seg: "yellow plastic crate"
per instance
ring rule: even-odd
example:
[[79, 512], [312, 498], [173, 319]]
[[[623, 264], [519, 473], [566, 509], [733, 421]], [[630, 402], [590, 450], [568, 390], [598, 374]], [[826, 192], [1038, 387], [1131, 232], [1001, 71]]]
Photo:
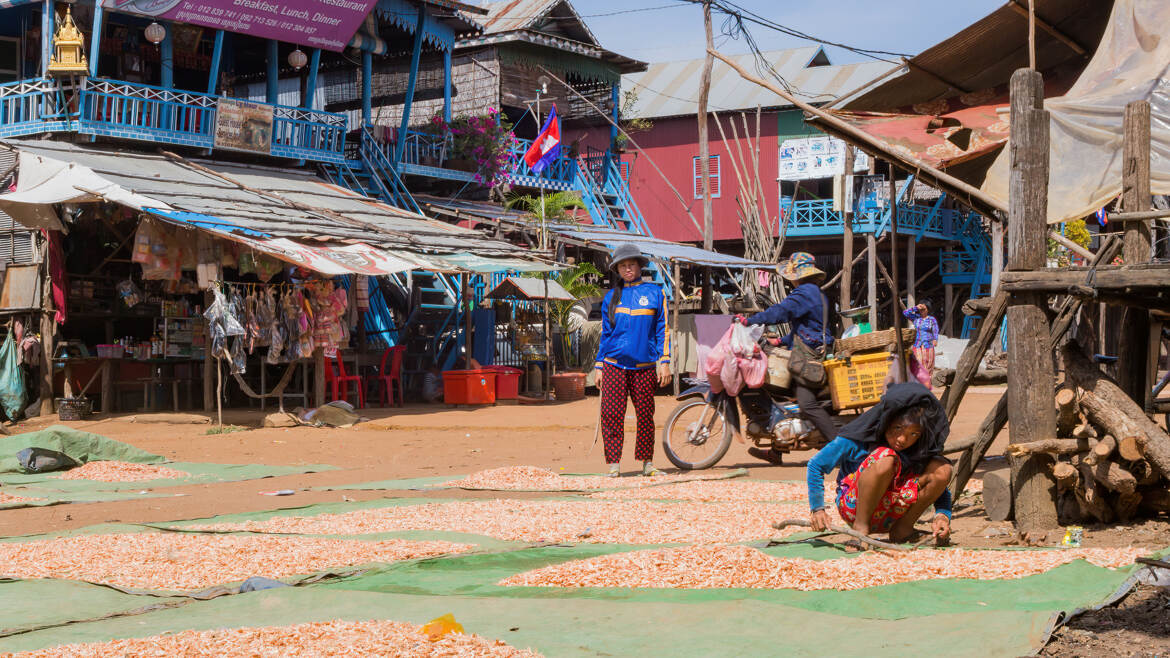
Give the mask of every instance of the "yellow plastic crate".
[[892, 352], [875, 352], [838, 359], [831, 359], [824, 361], [833, 405], [838, 410], [866, 407], [878, 403], [884, 390], [884, 384], [892, 362]]

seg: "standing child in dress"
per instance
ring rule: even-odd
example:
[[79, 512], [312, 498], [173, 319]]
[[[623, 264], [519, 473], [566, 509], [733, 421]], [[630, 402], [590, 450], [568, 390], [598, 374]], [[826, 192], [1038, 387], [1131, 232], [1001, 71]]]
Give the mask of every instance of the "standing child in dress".
[[904, 316], [913, 321], [916, 332], [913, 350], [915, 358], [926, 370], [928, 374], [933, 373], [935, 358], [935, 349], [937, 345], [939, 334], [939, 326], [935, 317], [931, 315], [929, 302], [925, 301], [913, 307], [904, 311]]
[[635, 458], [642, 462], [642, 476], [661, 475], [652, 462], [654, 443], [654, 393], [657, 387], [670, 381], [670, 341], [666, 318], [665, 296], [660, 285], [642, 281], [642, 270], [649, 262], [633, 244], [618, 246], [613, 253], [610, 266], [616, 277], [614, 287], [605, 296], [602, 306], [602, 330], [596, 362], [596, 383], [601, 393], [601, 427], [605, 457], [610, 477], [617, 477], [624, 440], [624, 424], [628, 398], [633, 401], [636, 418]]
[[920, 384], [911, 382], [891, 385], [880, 402], [840, 430], [838, 437], [823, 448], [808, 463], [807, 480], [813, 530], [825, 530], [830, 522], [824, 498], [824, 476], [838, 468], [836, 504], [841, 518], [854, 529], [867, 535], [888, 532], [892, 542], [905, 542], [913, 533], [915, 523], [929, 505], [934, 505], [933, 533], [941, 544], [949, 539], [952, 498], [948, 488], [953, 467], [941, 454], [949, 429], [945, 411], [931, 392]]

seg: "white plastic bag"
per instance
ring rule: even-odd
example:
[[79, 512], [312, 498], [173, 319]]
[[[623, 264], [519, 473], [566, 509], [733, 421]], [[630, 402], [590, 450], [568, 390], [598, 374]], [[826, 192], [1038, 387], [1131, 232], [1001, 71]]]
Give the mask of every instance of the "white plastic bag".
[[759, 342], [764, 329], [764, 325], [745, 325], [738, 323], [733, 323], [730, 344], [731, 352], [738, 357], [750, 358], [760, 351]]

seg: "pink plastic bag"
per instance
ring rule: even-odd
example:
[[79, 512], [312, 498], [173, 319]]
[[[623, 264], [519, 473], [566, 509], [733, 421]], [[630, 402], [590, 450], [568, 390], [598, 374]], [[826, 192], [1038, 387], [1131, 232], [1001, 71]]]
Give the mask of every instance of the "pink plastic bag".
[[728, 329], [707, 355], [704, 370], [707, 374], [710, 387], [713, 393], [721, 393], [725, 388], [721, 375], [726, 357], [730, 352], [730, 341], [732, 333], [730, 326]]
[[712, 392], [718, 393], [725, 390], [731, 397], [739, 394], [745, 385], [751, 388], [762, 386], [767, 372], [767, 360], [756, 342], [763, 327], [747, 327], [737, 324], [733, 324], [711, 351], [707, 358], [705, 369]]

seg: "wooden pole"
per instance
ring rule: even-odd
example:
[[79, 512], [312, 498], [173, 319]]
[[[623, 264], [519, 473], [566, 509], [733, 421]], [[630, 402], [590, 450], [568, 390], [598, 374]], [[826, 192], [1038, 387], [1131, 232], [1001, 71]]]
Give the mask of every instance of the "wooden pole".
[[[1011, 79], [1011, 118], [1009, 212], [1009, 268], [1013, 270], [1033, 270], [1043, 268], [1046, 260], [1047, 204], [1049, 165], [1049, 114], [1043, 107], [1043, 79], [1040, 73], [1027, 69], [1016, 70]], [[1011, 444], [1024, 443], [1055, 437], [1056, 427], [1052, 355], [1049, 346], [1050, 330], [1046, 313], [1047, 299], [1045, 293], [1017, 293], [1008, 308], [1008, 413]], [[1017, 527], [1022, 536], [1042, 533], [1057, 526], [1054, 483], [1041, 457], [1012, 457], [1012, 487]]]
[[[210, 413], [215, 408], [215, 394], [212, 373], [212, 355], [209, 322], [203, 318], [205, 340], [203, 370], [203, 408], [206, 413]], [[210, 307], [214, 299], [212, 293], [209, 289], [204, 295], [204, 309]]]
[[1036, 22], [1034, 0], [1028, 0], [1028, 36], [1029, 58], [1029, 68], [1034, 71], [1036, 70], [1036, 55], [1035, 34]]
[[[852, 226], [853, 212], [851, 194], [853, 179], [852, 175], [855, 164], [855, 149], [851, 146], [846, 145], [844, 157], [843, 192], [843, 266], [841, 272], [840, 295], [840, 308], [844, 310], [852, 307], [851, 297], [852, 277], [853, 247], [854, 240]], [[843, 317], [844, 329], [852, 326], [853, 320], [847, 317]]]
[[909, 237], [907, 243], [907, 269], [906, 282], [907, 288], [907, 306], [912, 307], [916, 305], [916, 241], [913, 237]]
[[1003, 227], [1003, 223], [999, 221], [993, 221], [991, 224], [991, 293], [994, 294], [998, 289], [1000, 278], [1003, 268], [1004, 240]]
[[544, 290], [543, 319], [544, 331], [544, 344], [546, 357], [543, 378], [544, 395], [546, 400], [549, 398], [553, 359], [553, 355], [551, 346], [550, 323], [550, 318], [548, 294], [548, 273], [546, 270], [542, 275]]
[[954, 303], [954, 295], [953, 284], [945, 284], [944, 291], [944, 335], [953, 337], [954, 317], [953, 309]]
[[219, 357], [217, 355], [216, 360], [216, 377], [217, 381], [216, 386], [216, 401], [217, 423], [218, 426], [222, 426], [222, 365]]
[[[1149, 101], [1135, 101], [1126, 105], [1124, 119], [1122, 209], [1127, 212], [1150, 211], [1151, 199], [1150, 193], [1151, 119]], [[1121, 315], [1117, 368], [1116, 372], [1119, 385], [1132, 399], [1144, 402], [1146, 398], [1146, 368], [1148, 359], [1149, 329], [1149, 311], [1143, 308], [1127, 306]], [[1123, 258], [1126, 265], [1133, 265], [1148, 262], [1151, 256], [1151, 220], [1128, 222], [1124, 226]]]
[[[697, 112], [699, 143], [699, 154], [703, 195], [703, 248], [709, 251], [713, 249], [712, 219], [713, 215], [710, 180], [710, 156], [708, 134], [708, 105], [712, 70], [714, 58], [712, 52], [714, 48], [710, 0], [704, 0], [703, 7], [704, 26], [708, 51], [705, 57], [700, 83]], [[703, 313], [711, 312], [712, 296], [712, 272], [710, 267], [704, 267], [701, 306]]]
[[675, 285], [672, 314], [673, 339], [671, 344], [672, 350], [671, 359], [673, 378], [673, 391], [676, 398], [680, 393], [680, 352], [678, 339], [680, 335], [679, 328], [679, 311], [681, 303], [682, 293], [680, 266], [677, 261], [673, 261], [673, 273]]
[[461, 273], [461, 312], [464, 318], [463, 327], [463, 337], [465, 349], [466, 363], [466, 368], [471, 369], [471, 360], [473, 357], [473, 325], [471, 307], [472, 309], [470, 290], [470, 275], [467, 273]]
[[[902, 371], [899, 375], [900, 381], [905, 382], [910, 381], [910, 370], [901, 332], [902, 314], [899, 306], [900, 296], [898, 286], [898, 256], [897, 252], [898, 234], [898, 220], [896, 174], [894, 163], [889, 162], [889, 196], [891, 223], [890, 240], [891, 268], [890, 285], [893, 302], [892, 309], [892, 326], [894, 330], [897, 359], [896, 363], [900, 364]], [[911, 184], [908, 179], [907, 185]]]
[[866, 236], [867, 248], [867, 301], [869, 308], [869, 322], [872, 330], [878, 330], [877, 313], [877, 261], [878, 255], [877, 250], [876, 239], [871, 230]]
[[41, 378], [40, 387], [40, 416], [48, 416], [54, 412], [53, 369], [53, 364], [52, 360], [55, 347], [54, 335], [55, 331], [55, 314], [52, 298], [50, 250], [46, 241], [43, 249], [42, 280], [42, 309], [40, 326], [42, 346]]
[[326, 392], [325, 369], [327, 365], [324, 355], [323, 348], [319, 347], [313, 352], [314, 370], [314, 406], [317, 407], [323, 406], [326, 402]]

